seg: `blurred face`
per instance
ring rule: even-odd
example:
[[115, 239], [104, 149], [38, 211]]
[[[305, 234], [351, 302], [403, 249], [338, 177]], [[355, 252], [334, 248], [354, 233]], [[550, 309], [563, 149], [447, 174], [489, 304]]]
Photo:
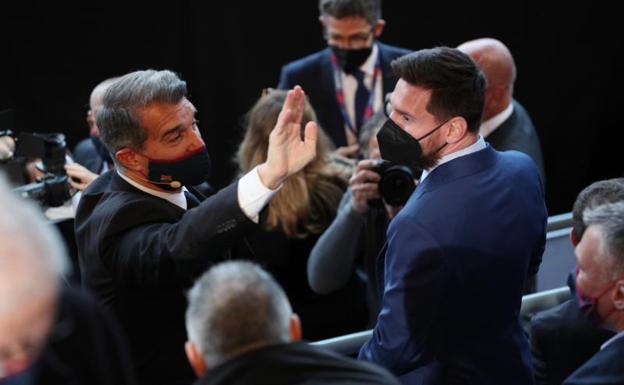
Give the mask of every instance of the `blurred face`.
[[195, 118], [196, 111], [191, 102], [184, 98], [178, 103], [172, 104], [152, 103], [140, 112], [141, 123], [148, 135], [141, 152], [133, 151], [140, 166], [139, 172], [147, 176], [149, 159], [158, 160], [177, 160], [188, 156], [205, 145], [201, 137]]
[[409, 134], [415, 139], [419, 141], [422, 150], [424, 162], [428, 167], [434, 165], [441, 156], [439, 149], [446, 144], [445, 134], [447, 131], [445, 127], [447, 123], [440, 125], [435, 116], [428, 112], [426, 108], [429, 102], [431, 95], [431, 91], [417, 86], [412, 85], [400, 78], [390, 98], [391, 108], [390, 117], [398, 126]]
[[376, 135], [373, 135], [369, 141], [367, 151], [368, 149], [368, 158], [377, 160], [381, 159], [381, 154], [379, 148], [379, 144]]
[[610, 274], [608, 257], [600, 255], [600, 228], [596, 226], [591, 226], [586, 229], [580, 242], [575, 249], [578, 271], [576, 279], [576, 284], [577, 290], [587, 296], [596, 299], [596, 312], [604, 319], [613, 309], [613, 304], [611, 300], [610, 292], [615, 289], [614, 282]]
[[331, 16], [323, 16], [320, 18], [325, 30], [325, 35], [328, 45], [346, 49], [354, 49], [367, 48], [372, 46], [375, 37], [378, 37], [383, 29], [384, 23], [381, 19], [375, 26], [371, 26], [365, 18], [359, 17], [347, 17], [338, 19]]

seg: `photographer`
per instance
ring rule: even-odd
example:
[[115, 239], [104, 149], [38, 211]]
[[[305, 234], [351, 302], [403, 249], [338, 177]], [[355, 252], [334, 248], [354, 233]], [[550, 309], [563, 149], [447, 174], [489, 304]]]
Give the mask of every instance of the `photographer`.
[[[364, 159], [359, 162], [355, 171], [349, 182], [349, 188], [342, 197], [336, 218], [319, 239], [310, 254], [307, 267], [309, 285], [319, 294], [327, 294], [344, 286], [348, 281], [354, 269], [358, 269], [366, 277], [369, 312], [369, 322], [374, 322], [379, 306], [377, 295], [375, 272], [376, 258], [386, 239], [385, 234], [388, 223], [402, 209], [402, 204], [389, 204], [380, 195], [379, 183], [382, 178], [380, 168], [391, 170], [382, 164], [376, 135], [385, 120], [384, 112], [377, 112], [362, 128], [360, 143]], [[388, 195], [388, 199], [394, 203], [409, 196], [413, 190], [413, 186], [402, 191], [395, 191], [393, 195]]]

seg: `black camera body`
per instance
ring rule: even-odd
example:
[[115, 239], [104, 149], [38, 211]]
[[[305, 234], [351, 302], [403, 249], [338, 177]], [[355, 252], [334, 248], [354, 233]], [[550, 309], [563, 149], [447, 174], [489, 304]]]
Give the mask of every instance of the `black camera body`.
[[413, 175], [409, 167], [387, 161], [380, 161], [374, 170], [381, 176], [378, 186], [380, 195], [387, 204], [395, 206], [404, 205], [410, 197], [416, 186]]
[[[70, 199], [72, 194], [68, 182], [68, 177], [64, 169], [66, 158], [67, 148], [64, 135], [59, 133], [44, 134], [38, 133], [21, 133], [18, 137], [9, 131], [3, 131], [3, 136], [11, 136], [15, 144], [15, 151], [12, 157], [2, 165], [13, 179], [18, 175], [14, 169], [18, 168], [22, 171], [21, 180], [13, 180], [14, 183], [23, 185], [14, 189], [21, 196], [39, 201], [43, 206], [54, 207], [60, 206]], [[41, 159], [41, 165], [37, 167], [45, 174], [37, 182], [25, 184], [30, 181], [22, 174], [27, 160]]]

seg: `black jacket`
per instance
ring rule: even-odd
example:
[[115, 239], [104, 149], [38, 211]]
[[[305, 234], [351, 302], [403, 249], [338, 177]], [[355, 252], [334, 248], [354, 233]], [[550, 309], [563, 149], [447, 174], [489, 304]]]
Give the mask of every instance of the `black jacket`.
[[194, 385], [253, 385], [257, 384], [268, 385], [295, 385], [299, 384], [312, 385], [340, 385], [353, 384], [398, 385], [399, 383], [395, 378], [383, 369], [372, 364], [357, 361], [323, 349], [303, 343], [290, 343], [264, 347], [243, 353], [208, 371], [208, 373]]
[[240, 209], [237, 199], [237, 183], [232, 184], [194, 208], [186, 211], [167, 201], [140, 191], [126, 182], [114, 171], [109, 171], [93, 182], [83, 194], [76, 215], [75, 226], [83, 284], [91, 289], [102, 303], [118, 317], [128, 337], [140, 383], [145, 384], [189, 384], [194, 378], [184, 352], [186, 337], [184, 318], [187, 302], [184, 294], [194, 279], [213, 263], [220, 260], [226, 249], [242, 235], [244, 231], [254, 225]]

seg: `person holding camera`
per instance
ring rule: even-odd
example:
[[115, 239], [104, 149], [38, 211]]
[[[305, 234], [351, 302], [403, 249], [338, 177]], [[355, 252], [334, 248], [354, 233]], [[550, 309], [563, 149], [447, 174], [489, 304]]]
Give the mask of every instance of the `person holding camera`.
[[[336, 217], [317, 242], [310, 254], [307, 267], [309, 284], [316, 293], [327, 294], [346, 286], [355, 269], [366, 275], [367, 287], [367, 299], [369, 310], [369, 327], [374, 322], [379, 306], [376, 275], [375, 260], [386, 239], [385, 233], [389, 222], [399, 211], [414, 188], [414, 184], [410, 187], [404, 178], [413, 180], [413, 175], [404, 172], [392, 177], [392, 168], [385, 165], [381, 160], [376, 135], [385, 120], [385, 114], [379, 110], [362, 128], [360, 143], [363, 160], [359, 161], [355, 171], [349, 181], [349, 187], [342, 197]], [[391, 178], [391, 186], [403, 188], [384, 189], [385, 197], [380, 194], [380, 183], [383, 175]]]

